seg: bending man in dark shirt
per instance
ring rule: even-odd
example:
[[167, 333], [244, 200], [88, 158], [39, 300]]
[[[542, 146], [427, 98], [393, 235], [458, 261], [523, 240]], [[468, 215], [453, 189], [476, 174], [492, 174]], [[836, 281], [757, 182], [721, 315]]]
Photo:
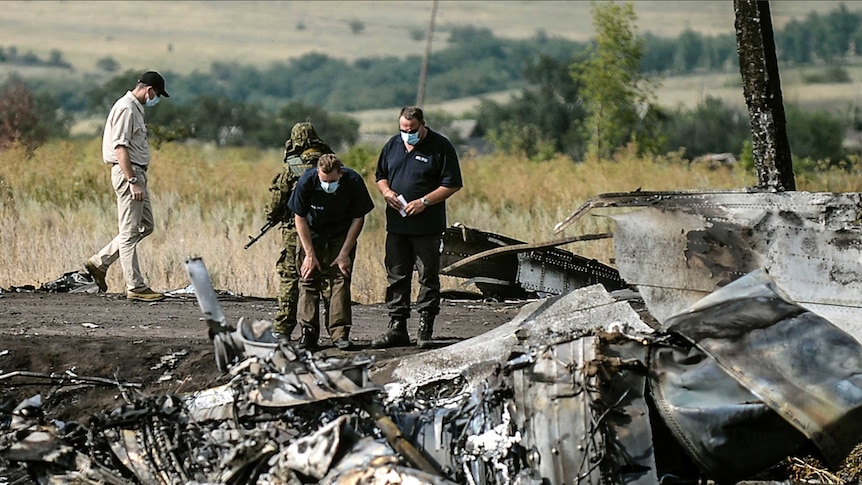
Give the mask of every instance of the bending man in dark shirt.
[[410, 315], [411, 283], [414, 265], [418, 272], [419, 292], [416, 305], [420, 320], [417, 344], [421, 349], [431, 346], [434, 320], [440, 309], [440, 250], [446, 226], [445, 200], [463, 187], [458, 157], [450, 140], [426, 127], [423, 111], [417, 107], [406, 107], [401, 110], [399, 121], [400, 134], [390, 138], [381, 152], [376, 170], [377, 185], [387, 203], [386, 216], [387, 231], [384, 262], [387, 273], [386, 303], [390, 317], [389, 328], [385, 334], [371, 343], [374, 349], [410, 345], [406, 322]]
[[350, 284], [358, 237], [363, 227], [365, 215], [373, 209], [373, 203], [363, 180], [357, 172], [343, 166], [341, 160], [331, 153], [320, 156], [316, 169], [310, 169], [301, 176], [288, 202], [288, 207], [295, 215], [295, 223], [301, 246], [297, 256], [297, 265], [300, 269], [300, 289], [297, 319], [301, 327], [301, 336], [297, 346], [310, 351], [317, 350], [320, 331], [320, 291], [328, 286], [330, 292], [327, 327], [332, 341], [340, 349], [345, 350], [350, 348], [349, 332], [352, 324]]

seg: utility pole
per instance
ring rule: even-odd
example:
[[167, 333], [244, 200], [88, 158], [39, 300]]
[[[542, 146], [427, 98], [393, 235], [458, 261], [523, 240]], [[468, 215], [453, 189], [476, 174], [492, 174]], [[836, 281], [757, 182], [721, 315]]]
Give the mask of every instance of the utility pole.
[[740, 70], [745, 98], [749, 113], [752, 132], [753, 152], [758, 181], [756, 187], [776, 191], [792, 191], [796, 189], [790, 148], [786, 130], [786, 122], [770, 10], [768, 1], [744, 0], [734, 0], [735, 26]]
[[428, 73], [428, 69], [430, 61], [432, 41], [435, 27], [435, 20], [438, 4], [438, 0], [434, 0], [433, 3], [430, 21], [426, 36], [426, 47], [421, 68], [418, 91], [417, 95], [416, 106], [420, 107], [424, 104], [425, 89]]

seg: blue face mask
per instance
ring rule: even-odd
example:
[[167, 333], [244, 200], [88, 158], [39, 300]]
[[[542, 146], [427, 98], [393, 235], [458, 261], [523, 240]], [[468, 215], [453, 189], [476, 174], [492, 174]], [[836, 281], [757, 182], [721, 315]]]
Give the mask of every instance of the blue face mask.
[[148, 107], [152, 107], [156, 105], [157, 105], [160, 100], [160, 96], [156, 95], [154, 98], [146, 100], [145, 105]]
[[401, 133], [401, 137], [403, 141], [412, 146], [414, 146], [420, 141], [420, 137], [418, 131], [414, 133], [406, 133], [402, 131]]
[[339, 181], [329, 182], [320, 181], [321, 187], [326, 193], [330, 194], [335, 193], [339, 185]]

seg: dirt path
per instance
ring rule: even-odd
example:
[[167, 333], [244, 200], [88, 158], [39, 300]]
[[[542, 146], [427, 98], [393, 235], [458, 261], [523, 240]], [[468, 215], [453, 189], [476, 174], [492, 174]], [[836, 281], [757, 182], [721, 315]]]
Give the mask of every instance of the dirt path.
[[[0, 380], [0, 405], [6, 406], [39, 393], [48, 398], [44, 409], [57, 419], [83, 421], [95, 411], [109, 410], [122, 404], [115, 387], [107, 386], [60, 386], [39, 376], [21, 376], [22, 372], [60, 375], [70, 372], [82, 376], [138, 383], [146, 393], [158, 395], [203, 389], [220, 383], [211, 343], [197, 302], [193, 295], [185, 295], [150, 304], [129, 301], [117, 294], [100, 295], [73, 293], [8, 293], [0, 293], [0, 376], [8, 376]], [[525, 302], [503, 303], [462, 300], [444, 300], [435, 328], [435, 339], [442, 346], [481, 334], [513, 318]], [[338, 351], [325, 336], [321, 338], [322, 349], [319, 354], [325, 356], [366, 354], [374, 356], [376, 365], [384, 365], [390, 359], [418, 351], [415, 347], [375, 350], [369, 348], [370, 341], [385, 330], [388, 319], [383, 305], [355, 305], [352, 337], [358, 350], [347, 352]], [[226, 296], [219, 298], [227, 321], [234, 326], [239, 318], [272, 320], [278, 305], [275, 300]], [[415, 339], [419, 319], [414, 316], [408, 323], [411, 337]]]

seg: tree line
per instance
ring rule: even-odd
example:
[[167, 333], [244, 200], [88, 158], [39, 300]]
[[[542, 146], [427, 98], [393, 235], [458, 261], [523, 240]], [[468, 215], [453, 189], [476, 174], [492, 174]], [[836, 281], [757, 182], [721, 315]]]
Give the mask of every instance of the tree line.
[[[328, 137], [336, 144], [350, 145], [358, 139], [358, 123], [343, 112], [411, 104], [415, 101], [417, 80], [421, 62], [420, 56], [367, 58], [349, 62], [316, 52], [261, 68], [233, 63], [213, 62], [208, 72], [195, 71], [187, 75], [163, 72], [170, 81], [172, 99], [147, 115], [160, 141], [191, 138], [223, 144], [269, 146], [281, 144], [292, 121], [309, 118], [329, 126]], [[531, 40], [498, 39], [490, 30], [471, 27], [450, 28], [446, 48], [433, 54], [426, 91], [428, 103], [510, 89], [521, 89], [515, 100], [501, 105], [485, 101], [477, 114], [480, 132], [501, 149], [529, 151], [532, 157], [558, 152], [580, 157], [588, 150], [589, 129], [600, 129], [598, 119], [588, 128], [587, 99], [616, 94], [600, 92], [613, 86], [577, 72], [588, 67], [600, 44], [598, 39], [583, 43], [554, 38], [540, 31]], [[664, 111], [657, 107], [640, 114], [636, 107], [648, 105], [647, 95], [642, 99], [625, 98], [629, 105], [618, 105], [620, 116], [626, 115], [628, 127], [602, 126], [603, 133], [618, 129], [621, 134], [608, 137], [612, 144], [622, 143], [634, 128], [639, 142], [655, 150], [676, 149], [675, 144], [684, 140], [689, 154], [737, 150], [748, 136], [746, 118], [715, 100], [708, 100], [694, 110]], [[705, 36], [688, 29], [675, 38], [661, 38], [648, 33], [637, 37], [631, 47], [637, 49], [622, 58], [637, 63], [628, 66], [629, 82], [640, 82], [652, 76], [707, 71], [738, 70], [734, 35]], [[116, 98], [129, 87], [137, 71], [127, 70], [92, 88], [92, 81], [64, 81], [7, 79], [0, 96], [21, 96], [22, 87], [32, 93], [32, 105], [50, 127], [40, 130], [41, 136], [61, 134], [72, 113], [104, 114]], [[836, 62], [852, 54], [862, 33], [860, 15], [842, 5], [826, 16], [813, 13], [775, 32], [780, 61], [789, 63]], [[731, 128], [714, 131], [697, 127], [708, 120], [732, 121]], [[828, 78], [847, 78], [846, 71], [834, 66]], [[833, 149], [817, 151], [817, 155], [836, 156]], [[15, 109], [21, 109], [21, 102], [6, 102]], [[607, 21], [625, 13], [618, 8]], [[0, 126], [4, 126], [3, 117], [11, 118], [0, 110]], [[621, 19], [631, 27], [634, 17]], [[704, 132], [694, 141], [692, 131]]]

